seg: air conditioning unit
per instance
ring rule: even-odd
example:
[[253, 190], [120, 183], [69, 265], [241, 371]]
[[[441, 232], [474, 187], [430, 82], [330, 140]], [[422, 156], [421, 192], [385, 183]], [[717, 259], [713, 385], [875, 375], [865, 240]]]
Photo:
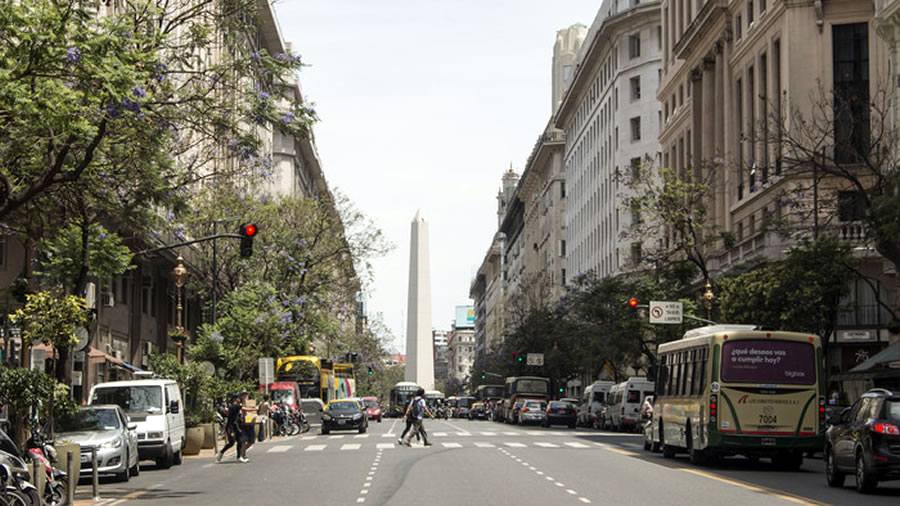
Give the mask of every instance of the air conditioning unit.
[[123, 359], [123, 354], [121, 350], [115, 350], [113, 353], [113, 355], [116, 359], [121, 360]]
[[152, 354], [152, 342], [146, 341], [141, 343], [142, 345], [142, 355], [147, 356], [153, 355]]
[[110, 292], [101, 292], [101, 304], [105, 307], [110, 307], [110, 308], [115, 306], [115, 298], [114, 293]]

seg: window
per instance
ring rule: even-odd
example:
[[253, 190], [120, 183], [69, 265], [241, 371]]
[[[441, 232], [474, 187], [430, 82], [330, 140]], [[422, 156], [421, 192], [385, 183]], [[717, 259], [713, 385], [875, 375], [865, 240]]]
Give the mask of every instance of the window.
[[760, 8], [760, 13], [761, 15], [766, 12], [766, 0], [759, 0]]
[[635, 242], [631, 244], [631, 258], [633, 265], [639, 265], [642, 260], [641, 242]]
[[866, 210], [865, 198], [862, 193], [853, 191], [840, 191], [838, 197], [839, 219], [843, 222], [859, 221], [865, 219]]
[[748, 27], [752, 26], [754, 19], [754, 5], [753, 0], [748, 0], [747, 5], [747, 13]]
[[641, 140], [641, 121], [640, 117], [635, 117], [630, 119], [631, 131], [631, 138], [632, 142]]
[[566, 196], [566, 188], [565, 183], [566, 182], [562, 181], [560, 183], [560, 198], [565, 198]]
[[656, 28], [657, 50], [660, 51], [662, 50], [662, 26], [658, 25]]
[[[641, 204], [639, 199], [633, 199], [631, 207], [631, 220], [632, 226], [637, 226], [642, 222], [641, 211]], [[635, 262], [639, 264], [639, 260]]]
[[121, 280], [121, 293], [118, 301], [122, 304], [127, 304], [128, 298], [128, 278], [122, 275]]
[[640, 35], [638, 34], [636, 35], [631, 35], [629, 38], [629, 58], [632, 59], [639, 58], [641, 55], [641, 42]]
[[869, 137], [869, 82], [868, 27], [866, 23], [833, 25], [833, 43], [832, 47], [834, 90], [834, 114], [835, 162], [842, 163], [856, 161], [866, 154]]
[[739, 14], [735, 19], [735, 26], [734, 30], [735, 36], [737, 40], [740, 40], [742, 35], [742, 18]]
[[633, 101], [639, 100], [641, 97], [641, 91], [640, 78], [641, 77], [637, 76], [630, 79], [631, 99]]
[[631, 178], [632, 182], [636, 182], [640, 179], [641, 159], [640, 157], [636, 157], [631, 159], [630, 165], [631, 171]]
[[561, 270], [561, 284], [564, 285], [566, 284], [566, 269], [564, 268], [562, 269]]
[[560, 253], [560, 256], [565, 256], [566, 254], [566, 243], [565, 239], [561, 239], [563, 240], [560, 240], [560, 245], [559, 249]]

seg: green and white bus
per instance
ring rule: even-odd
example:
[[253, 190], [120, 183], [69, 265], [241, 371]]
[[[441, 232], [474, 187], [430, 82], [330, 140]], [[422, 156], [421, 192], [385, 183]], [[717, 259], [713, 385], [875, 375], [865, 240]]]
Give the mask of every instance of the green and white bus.
[[692, 463], [702, 464], [711, 458], [740, 454], [752, 457], [771, 457], [775, 464], [785, 469], [796, 469], [803, 463], [803, 452], [816, 451], [823, 449], [825, 426], [825, 398], [823, 374], [823, 350], [818, 336], [811, 334], [761, 330], [751, 325], [714, 325], [688, 331], [681, 340], [660, 345], [658, 349], [658, 371], [652, 421], [647, 433], [655, 450], [661, 447], [665, 457], [671, 457], [678, 452], [688, 452]]

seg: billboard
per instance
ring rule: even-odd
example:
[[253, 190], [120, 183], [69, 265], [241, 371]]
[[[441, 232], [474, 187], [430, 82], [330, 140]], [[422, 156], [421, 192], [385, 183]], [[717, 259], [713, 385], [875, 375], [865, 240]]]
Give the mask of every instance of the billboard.
[[469, 305], [465, 306], [455, 306], [455, 328], [474, 328], [475, 313], [474, 312], [474, 306]]

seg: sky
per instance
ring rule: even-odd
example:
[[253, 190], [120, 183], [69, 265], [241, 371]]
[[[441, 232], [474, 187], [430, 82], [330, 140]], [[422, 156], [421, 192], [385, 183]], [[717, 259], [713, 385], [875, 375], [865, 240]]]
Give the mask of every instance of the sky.
[[346, 195], [385, 235], [394, 248], [385, 256], [374, 260], [374, 279], [366, 288], [369, 315], [380, 314], [393, 335], [392, 348], [405, 353], [410, 226], [419, 209], [429, 226], [431, 271], [432, 327], [449, 331], [455, 306], [472, 304], [468, 290], [497, 229], [497, 195], [503, 173], [511, 167], [519, 174], [551, 115], [551, 64], [556, 31], [579, 22], [589, 27], [600, 6], [600, 0], [274, 0], [283, 37], [308, 66], [300, 72], [300, 85], [307, 100], [312, 101], [321, 120], [314, 128], [316, 144], [330, 188]]

